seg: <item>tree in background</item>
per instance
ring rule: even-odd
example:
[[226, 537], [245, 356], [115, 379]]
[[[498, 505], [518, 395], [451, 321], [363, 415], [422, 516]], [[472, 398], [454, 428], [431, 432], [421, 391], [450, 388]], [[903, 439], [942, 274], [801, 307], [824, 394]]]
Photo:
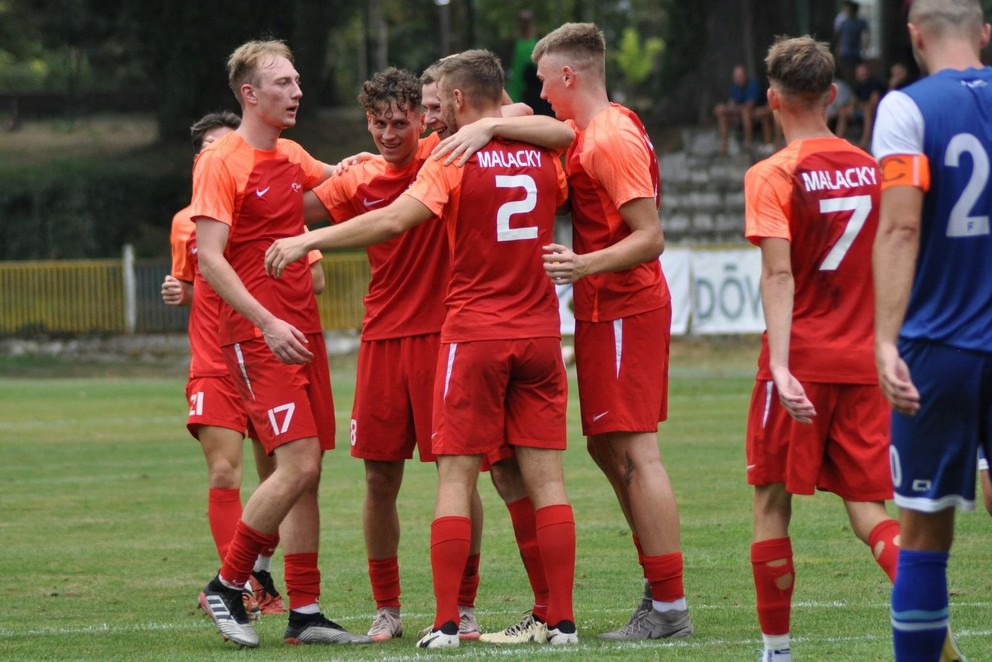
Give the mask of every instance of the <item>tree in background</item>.
[[639, 112], [646, 110], [651, 101], [638, 96], [638, 87], [645, 82], [656, 68], [656, 58], [664, 52], [665, 44], [661, 38], [651, 36], [643, 40], [635, 27], [623, 28], [619, 42], [609, 54], [622, 74], [622, 92], [624, 99], [617, 99]]

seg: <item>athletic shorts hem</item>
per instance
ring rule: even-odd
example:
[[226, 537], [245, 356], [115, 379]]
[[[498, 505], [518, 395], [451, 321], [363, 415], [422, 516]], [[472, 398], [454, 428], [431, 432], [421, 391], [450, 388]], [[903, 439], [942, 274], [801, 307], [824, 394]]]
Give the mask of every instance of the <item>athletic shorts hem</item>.
[[634, 425], [617, 427], [613, 426], [606, 426], [600, 427], [598, 426], [582, 427], [582, 433], [585, 437], [609, 434], [635, 434], [650, 433], [657, 434], [660, 428], [659, 423], [663, 422], [668, 419], [664, 419], [650, 427], [642, 427]]
[[517, 439], [509, 446], [531, 448], [542, 450], [553, 450], [562, 451], [567, 450], [567, 439], [559, 441], [554, 441], [542, 439]]
[[931, 513], [937, 513], [952, 508], [956, 508], [964, 512], [973, 512], [975, 509], [975, 501], [966, 499], [958, 495], [950, 495], [938, 500], [919, 498], [907, 498], [896, 494], [894, 498], [895, 505], [902, 509], [912, 510], [916, 512]]
[[203, 427], [216, 427], [225, 429], [240, 433], [243, 439], [247, 436], [247, 432], [246, 428], [230, 421], [221, 419], [216, 420], [200, 417], [193, 421], [188, 421], [186, 427], [190, 434], [194, 439], [199, 440], [199, 435], [197, 429]]
[[[408, 461], [413, 459], [413, 451], [403, 454], [394, 454], [370, 452], [365, 452], [356, 448], [351, 448], [350, 455], [355, 458], [364, 460], [386, 462], [395, 462]], [[433, 462], [433, 459], [426, 459], [419, 457], [420, 461], [426, 463]]]

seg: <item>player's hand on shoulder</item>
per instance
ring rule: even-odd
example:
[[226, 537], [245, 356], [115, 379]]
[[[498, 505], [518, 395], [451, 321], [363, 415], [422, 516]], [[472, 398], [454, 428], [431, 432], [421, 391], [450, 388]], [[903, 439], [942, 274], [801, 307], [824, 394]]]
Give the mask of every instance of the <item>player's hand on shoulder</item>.
[[307, 347], [307, 340], [305, 335], [287, 322], [275, 318], [262, 332], [265, 342], [279, 360], [286, 364], [304, 364], [313, 359], [313, 355]]
[[473, 155], [490, 142], [494, 134], [494, 123], [492, 118], [482, 118], [470, 124], [460, 127], [458, 131], [440, 142], [432, 151], [432, 155], [435, 160], [443, 160], [444, 166], [455, 162], [457, 166], [463, 166]]
[[367, 151], [363, 151], [354, 155], [347, 157], [334, 166], [335, 168], [334, 172], [332, 176], [338, 176], [348, 171], [348, 169], [371, 159], [375, 158], [375, 155]]
[[776, 368], [772, 367], [772, 371], [774, 383], [779, 395], [780, 401], [792, 418], [800, 423], [809, 424], [816, 415], [815, 407], [808, 398], [801, 384], [787, 368], [782, 367]]
[[877, 343], [876, 348], [876, 361], [879, 377], [879, 384], [886, 398], [895, 410], [906, 415], [913, 415], [920, 407], [920, 395], [912, 380], [909, 368], [899, 354], [896, 346], [891, 343]]

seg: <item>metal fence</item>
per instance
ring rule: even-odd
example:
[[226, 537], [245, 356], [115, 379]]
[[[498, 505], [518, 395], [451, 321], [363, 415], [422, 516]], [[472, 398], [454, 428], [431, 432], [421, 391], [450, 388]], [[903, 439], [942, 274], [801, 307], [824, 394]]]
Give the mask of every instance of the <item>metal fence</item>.
[[[161, 283], [171, 267], [168, 260], [134, 259], [130, 248], [126, 246], [122, 259], [13, 262], [0, 262], [0, 336], [31, 336], [41, 334], [73, 334], [178, 332], [186, 329], [189, 309], [164, 305], [160, 295]], [[324, 330], [359, 330], [363, 314], [363, 297], [367, 290], [370, 269], [364, 252], [326, 253], [322, 261], [327, 285], [318, 300]]]

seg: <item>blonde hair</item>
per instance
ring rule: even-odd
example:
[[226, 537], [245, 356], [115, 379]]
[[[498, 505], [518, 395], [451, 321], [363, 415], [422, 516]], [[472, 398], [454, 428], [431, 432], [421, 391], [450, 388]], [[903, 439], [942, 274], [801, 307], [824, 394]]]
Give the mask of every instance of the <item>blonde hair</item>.
[[980, 40], [983, 23], [983, 12], [982, 7], [978, 0], [914, 0], [911, 6], [908, 18], [909, 22], [934, 35], [941, 37], [947, 33], [966, 35]]
[[253, 85], [259, 85], [258, 72], [265, 59], [272, 57], [285, 57], [291, 64], [294, 60], [291, 50], [282, 40], [256, 40], [244, 43], [232, 52], [227, 61], [227, 66], [229, 86], [240, 104], [242, 104], [241, 93], [241, 87], [246, 83]]
[[575, 69], [589, 67], [593, 68], [605, 79], [605, 59], [606, 43], [604, 33], [593, 23], [565, 23], [539, 40], [532, 51], [532, 60], [536, 63], [546, 55], [552, 54], [564, 56]]

